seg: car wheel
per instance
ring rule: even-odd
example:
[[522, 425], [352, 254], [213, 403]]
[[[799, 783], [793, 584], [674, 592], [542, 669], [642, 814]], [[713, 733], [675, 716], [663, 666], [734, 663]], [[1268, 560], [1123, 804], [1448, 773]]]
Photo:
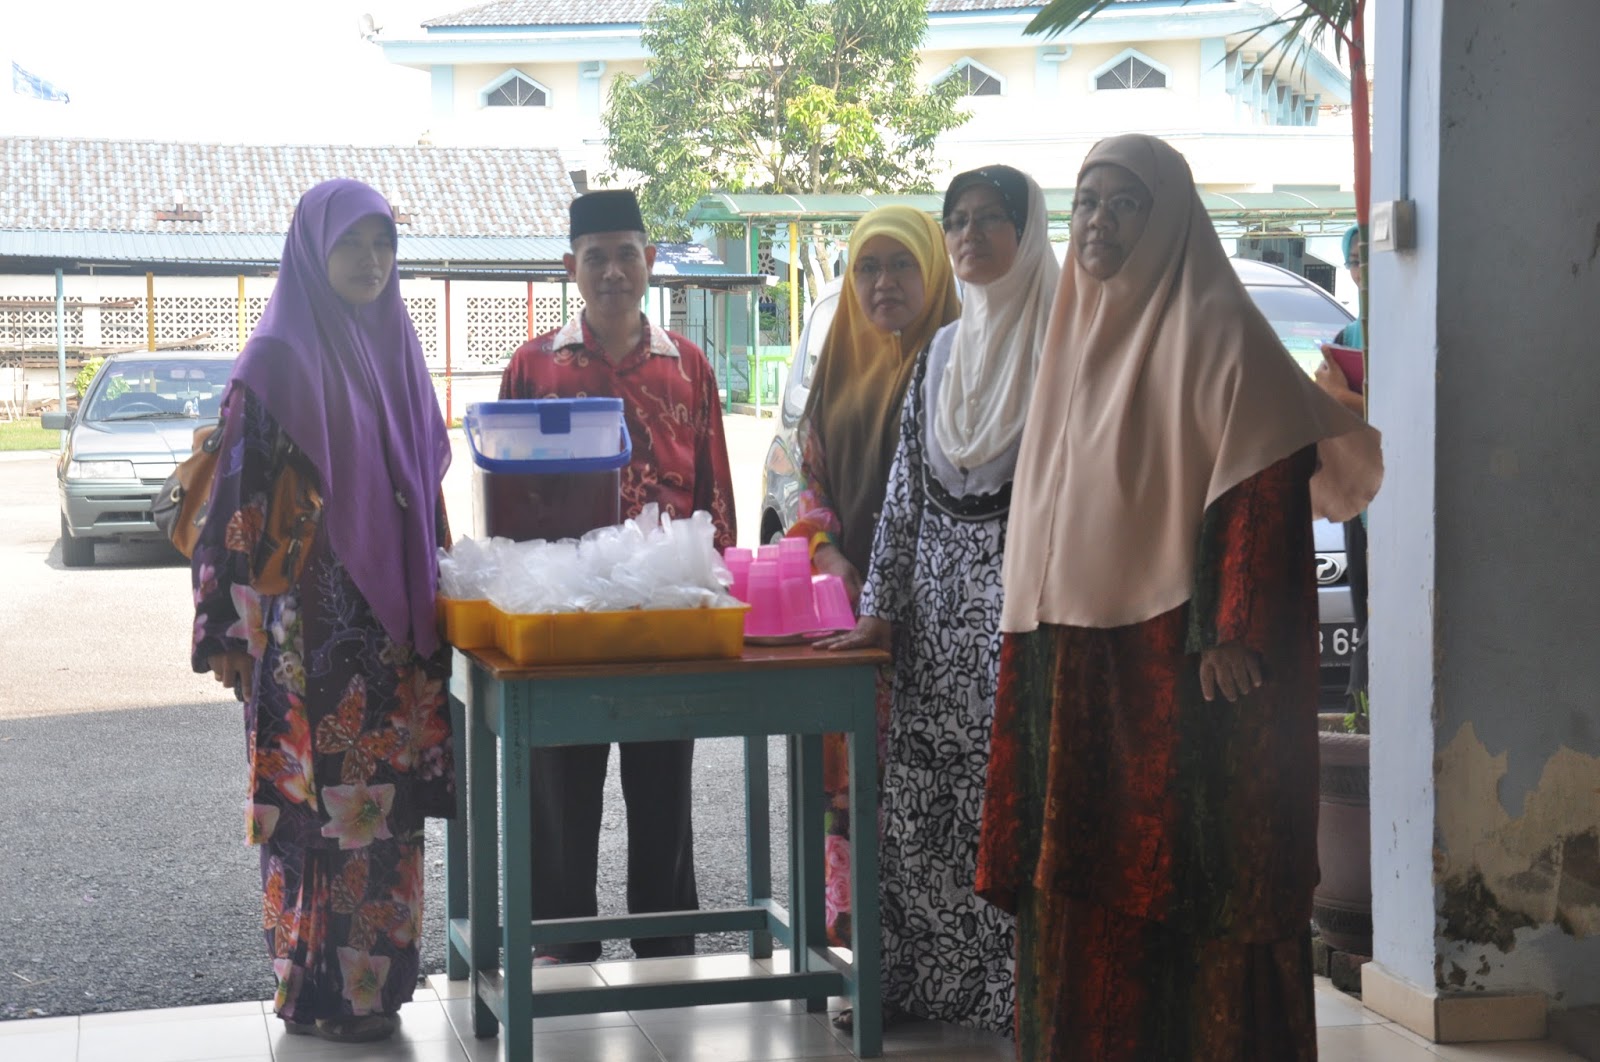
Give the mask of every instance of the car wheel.
[[95, 544], [92, 539], [82, 538], [75, 538], [71, 535], [64, 516], [61, 516], [60, 532], [62, 563], [69, 568], [87, 567], [93, 565]]

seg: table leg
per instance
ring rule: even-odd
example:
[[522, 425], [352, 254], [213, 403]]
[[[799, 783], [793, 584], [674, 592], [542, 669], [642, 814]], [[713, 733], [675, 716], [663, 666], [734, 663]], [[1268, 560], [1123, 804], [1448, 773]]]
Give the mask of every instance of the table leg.
[[496, 740], [489, 723], [489, 712], [499, 712], [497, 699], [490, 695], [495, 686], [481, 668], [473, 664], [469, 679], [466, 713], [467, 754], [464, 780], [458, 775], [458, 786], [464, 787], [467, 804], [468, 912], [471, 943], [471, 958], [468, 973], [473, 996], [473, 1034], [480, 1038], [492, 1037], [498, 1032], [498, 1020], [481, 999], [478, 973], [499, 967], [499, 926], [497, 813]]
[[[771, 822], [768, 741], [764, 734], [744, 738], [745, 768], [745, 802], [747, 853], [747, 885], [748, 903], [754, 905], [772, 899], [771, 848]], [[766, 930], [754, 930], [750, 933], [748, 954], [752, 960], [767, 959], [773, 955], [772, 934]]]
[[[467, 870], [468, 863], [466, 794], [468, 790], [466, 746], [466, 713], [464, 704], [452, 695], [449, 699], [452, 733], [451, 740], [452, 758], [456, 771], [456, 816], [445, 823], [445, 859], [446, 975], [449, 980], [456, 981], [468, 978], [470, 973], [465, 959], [452, 944], [449, 929], [450, 920], [468, 917]], [[458, 654], [455, 667], [470, 666]]]
[[531, 943], [530, 793], [531, 751], [527, 738], [532, 697], [529, 683], [502, 683], [500, 721], [500, 765], [502, 781], [501, 824], [501, 882], [503, 911], [502, 986], [505, 993], [503, 1043], [505, 1059], [532, 1060]]
[[876, 710], [871, 698], [857, 715], [858, 727], [849, 734], [850, 762], [850, 805], [852, 848], [852, 952], [855, 977], [854, 1020], [854, 1050], [859, 1058], [879, 1057], [882, 1045], [881, 938], [878, 884], [878, 822]]
[[[813, 971], [812, 953], [825, 951], [827, 946], [824, 898], [824, 872], [825, 856], [822, 740], [820, 734], [790, 735], [788, 742], [789, 756], [787, 769], [790, 822], [789, 840], [790, 862], [791, 969], [797, 972]], [[826, 1011], [827, 997], [813, 997], [806, 1000], [808, 1012]]]

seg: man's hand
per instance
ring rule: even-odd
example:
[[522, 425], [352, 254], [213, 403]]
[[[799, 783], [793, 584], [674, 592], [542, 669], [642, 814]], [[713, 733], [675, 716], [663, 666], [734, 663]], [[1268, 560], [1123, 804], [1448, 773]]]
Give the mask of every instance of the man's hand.
[[838, 548], [830, 544], [825, 544], [817, 549], [813, 557], [813, 564], [817, 571], [823, 574], [838, 575], [844, 583], [852, 608], [857, 605], [863, 585], [862, 576], [858, 570], [842, 553]]
[[1199, 672], [1203, 696], [1207, 702], [1215, 701], [1219, 691], [1228, 701], [1233, 702], [1261, 687], [1263, 682], [1259, 659], [1255, 653], [1235, 642], [1202, 651]]
[[223, 654], [212, 655], [208, 661], [215, 679], [224, 686], [232, 689], [240, 700], [248, 702], [253, 695], [253, 675], [255, 664], [254, 658], [247, 651], [230, 651]]
[[892, 651], [893, 625], [880, 617], [862, 616], [853, 630], [836, 634], [819, 640], [815, 644], [816, 649], [828, 651], [867, 649], [879, 649], [886, 652]]

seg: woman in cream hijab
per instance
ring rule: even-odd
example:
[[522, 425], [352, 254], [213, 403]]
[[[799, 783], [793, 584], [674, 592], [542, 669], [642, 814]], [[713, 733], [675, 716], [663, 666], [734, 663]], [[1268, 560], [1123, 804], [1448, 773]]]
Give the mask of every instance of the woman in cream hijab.
[[1180, 153], [1146, 135], [1103, 140], [1084, 161], [1073, 210], [1070, 260], [1061, 277], [1017, 467], [1004, 572], [1003, 648], [977, 878], [980, 895], [1018, 916], [1018, 1049], [1022, 1060], [1137, 1062], [1160, 1060], [1311, 1060], [1317, 1055], [1308, 926], [1317, 867], [1316, 608], [1311, 519], [1345, 520], [1365, 507], [1382, 479], [1377, 433], [1318, 390], [1285, 352], [1229, 266]]
[[[958, 315], [959, 302], [936, 222], [919, 210], [897, 205], [872, 210], [857, 223], [850, 240], [848, 275], [821, 353], [801, 424], [802, 476], [798, 518], [786, 534], [808, 539], [817, 571], [841, 575], [855, 600], [868, 563], [899, 431], [901, 405], [914, 369], [936, 331]], [[850, 850], [847, 757], [844, 735], [826, 735], [823, 742], [827, 843], [825, 916], [830, 942], [841, 947], [850, 945]], [[887, 681], [878, 701], [880, 757], [888, 712]]]
[[895, 668], [883, 791], [882, 896], [884, 995], [886, 1007], [930, 1019], [1009, 1033], [1014, 1017], [1013, 919], [972, 892], [998, 665], [1001, 570], [1013, 470], [1059, 269], [1051, 250], [1044, 194], [1033, 180], [1009, 166], [993, 166], [957, 175], [944, 196], [945, 247], [965, 288], [961, 318], [938, 332], [906, 395], [897, 450], [855, 631], [823, 644], [840, 649], [871, 645], [894, 650]]

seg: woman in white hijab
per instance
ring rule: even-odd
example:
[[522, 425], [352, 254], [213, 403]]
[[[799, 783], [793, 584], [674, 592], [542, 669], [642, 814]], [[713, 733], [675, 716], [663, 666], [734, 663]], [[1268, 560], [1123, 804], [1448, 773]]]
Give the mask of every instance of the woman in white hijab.
[[1004, 575], [1003, 645], [976, 889], [1018, 918], [1017, 1051], [1027, 1062], [1193, 1060], [1311, 1062], [1317, 1054], [1308, 927], [1317, 868], [1316, 608], [1312, 516], [1343, 520], [1364, 509], [1382, 480], [1377, 433], [1320, 391], [1288, 356], [1229, 265], [1181, 154], [1156, 138], [1123, 135], [1091, 150], [1075, 189], [1069, 261], [1061, 276], [1017, 467]]
[[887, 1011], [1009, 1033], [1014, 1013], [1012, 918], [973, 894], [979, 820], [998, 667], [1001, 570], [1012, 476], [1059, 267], [1050, 249], [1044, 197], [1036, 182], [1011, 167], [993, 166], [957, 175], [944, 196], [945, 247], [965, 288], [961, 318], [938, 332], [906, 395], [896, 454], [855, 631], [824, 644], [835, 647], [874, 645], [892, 649], [896, 659], [883, 788], [882, 893], [884, 995]]

